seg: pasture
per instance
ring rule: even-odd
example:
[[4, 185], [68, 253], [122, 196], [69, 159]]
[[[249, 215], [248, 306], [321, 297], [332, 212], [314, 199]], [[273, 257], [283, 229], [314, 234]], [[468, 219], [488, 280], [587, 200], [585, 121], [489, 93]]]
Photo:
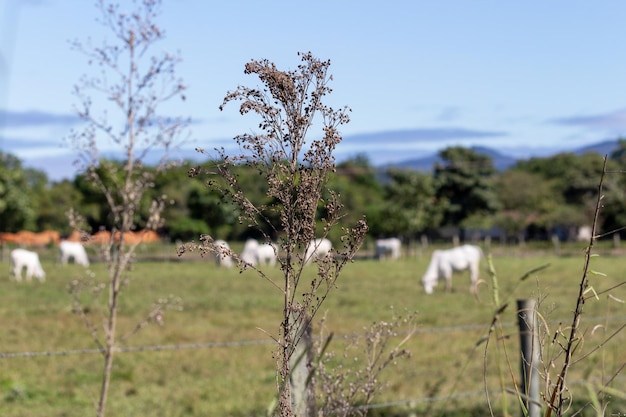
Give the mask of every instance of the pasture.
[[[400, 361], [381, 375], [390, 384], [373, 401], [384, 406], [370, 410], [370, 415], [488, 415], [483, 379], [485, 372], [492, 405], [501, 416], [503, 406], [513, 415], [519, 415], [519, 407], [513, 395], [501, 395], [503, 389], [512, 387], [506, 357], [510, 359], [512, 373], [520, 375], [515, 306], [515, 298], [540, 298], [540, 311], [552, 331], [544, 341], [552, 353], [559, 351], [551, 339], [555, 330], [569, 327], [583, 264], [583, 251], [574, 247], [567, 256], [555, 256], [551, 250], [521, 251], [515, 248], [493, 248], [501, 301], [510, 305], [501, 315], [500, 341], [491, 337], [489, 344], [478, 343], [488, 332], [495, 308], [492, 302], [492, 284], [479, 286], [480, 303], [468, 292], [469, 276], [454, 275], [452, 293], [445, 293], [441, 282], [431, 296], [425, 294], [420, 281], [430, 259], [430, 250], [392, 261], [360, 259], [347, 266], [335, 290], [326, 301], [322, 313], [327, 313], [327, 330], [337, 334], [329, 348], [339, 350], [353, 336], [375, 321], [388, 320], [395, 314], [416, 312], [416, 331], [407, 346], [413, 357]], [[214, 261], [189, 255], [176, 259], [174, 246], [156, 245], [140, 253], [121, 300], [119, 334], [129, 332], [145, 317], [154, 301], [170, 295], [182, 298], [183, 311], [167, 311], [162, 326], [152, 324], [128, 339], [124, 346], [132, 351], [117, 354], [107, 415], [116, 416], [263, 416], [275, 393], [275, 371], [269, 334], [275, 334], [280, 320], [281, 294], [250, 271], [218, 268]], [[67, 288], [71, 281], [86, 274], [84, 266], [57, 264], [54, 249], [39, 250], [47, 282], [9, 282], [7, 260], [0, 271], [0, 354], [19, 352], [52, 352], [48, 355], [0, 357], [0, 416], [92, 416], [99, 388], [102, 362], [98, 353], [67, 352], [96, 348], [80, 317], [72, 313], [72, 300]], [[584, 381], [604, 381], [626, 361], [626, 335], [623, 331], [609, 341], [605, 347], [570, 369], [571, 388], [575, 401], [589, 400]], [[588, 352], [626, 321], [626, 306], [604, 294], [587, 299], [582, 325], [586, 335], [575, 356]], [[606, 275], [593, 275], [590, 281], [598, 293], [626, 280], [626, 257], [606, 251], [593, 260], [593, 269]], [[106, 265], [96, 261], [88, 268], [97, 280], [106, 280]], [[613, 397], [606, 414], [626, 411], [626, 401]], [[100, 314], [97, 305], [85, 302], [89, 316], [99, 328]], [[519, 278], [530, 269], [549, 263], [549, 267], [519, 283]], [[626, 285], [612, 289], [611, 296], [626, 301]], [[279, 267], [265, 267], [272, 277], [280, 278]], [[481, 278], [488, 280], [485, 261], [481, 262]], [[621, 376], [612, 387], [626, 386]], [[98, 300], [105, 303], [106, 292]], [[313, 266], [306, 272], [315, 275]]]

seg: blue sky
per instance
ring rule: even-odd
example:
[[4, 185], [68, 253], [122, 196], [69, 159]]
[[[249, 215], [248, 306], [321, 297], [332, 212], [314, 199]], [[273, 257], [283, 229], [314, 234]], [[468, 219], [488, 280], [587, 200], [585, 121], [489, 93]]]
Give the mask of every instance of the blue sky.
[[[222, 113], [218, 108], [226, 92], [240, 85], [258, 86], [258, 79], [243, 74], [244, 64], [251, 59], [267, 58], [283, 70], [293, 69], [299, 64], [298, 51], [310, 51], [320, 59], [330, 59], [333, 79], [329, 105], [351, 107], [351, 122], [342, 128], [344, 139], [335, 152], [339, 160], [365, 152], [375, 165], [428, 156], [447, 146], [490, 146], [512, 156], [525, 157], [581, 146], [626, 135], [626, 44], [623, 30], [626, 1], [548, 1], [505, 2], [482, 0], [333, 1], [325, 0], [303, 3], [288, 1], [212, 1], [164, 0], [159, 21], [167, 36], [160, 48], [179, 53], [183, 59], [177, 71], [189, 87], [186, 102], [176, 104], [174, 116], [192, 117], [193, 122], [187, 156], [195, 146], [208, 149], [232, 142], [232, 136], [254, 130], [256, 121], [239, 115], [234, 103]], [[112, 36], [95, 21], [99, 13], [91, 0], [2, 0], [0, 10], [0, 149], [17, 155], [26, 165], [46, 170], [52, 179], [73, 176], [74, 151], [63, 144], [72, 127], [76, 127], [72, 89], [84, 73], [91, 73], [84, 56], [70, 49], [69, 40], [91, 38], [97, 43]]]

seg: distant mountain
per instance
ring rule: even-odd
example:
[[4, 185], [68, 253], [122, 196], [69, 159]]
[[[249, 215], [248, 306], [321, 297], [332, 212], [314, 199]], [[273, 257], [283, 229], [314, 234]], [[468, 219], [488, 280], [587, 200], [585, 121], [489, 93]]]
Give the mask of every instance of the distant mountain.
[[597, 153], [603, 156], [605, 155], [609, 155], [618, 148], [618, 140], [609, 140], [579, 148], [573, 151], [576, 155], [580, 155], [591, 152]]
[[[437, 163], [444, 163], [437, 153], [426, 157], [407, 160], [385, 165], [386, 168], [398, 168], [409, 169], [428, 172], [432, 171]], [[488, 147], [477, 146], [470, 148], [480, 154], [491, 157], [497, 170], [501, 171], [505, 170], [515, 164], [518, 159], [505, 155], [500, 152]]]
[[[389, 164], [385, 164], [382, 168], [400, 168], [428, 172], [432, 171], [437, 163], [443, 162], [437, 153], [426, 157], [411, 159]], [[505, 154], [492, 148], [480, 146], [475, 146], [470, 148], [480, 154], [488, 156], [492, 158], [495, 168], [499, 171], [503, 171], [513, 166], [516, 162], [528, 158], [516, 158]], [[577, 155], [593, 152], [602, 155], [610, 155], [618, 146], [618, 140], [608, 140], [601, 142], [570, 150], [563, 150], [558, 153], [571, 152]], [[548, 157], [552, 155], [541, 156]]]

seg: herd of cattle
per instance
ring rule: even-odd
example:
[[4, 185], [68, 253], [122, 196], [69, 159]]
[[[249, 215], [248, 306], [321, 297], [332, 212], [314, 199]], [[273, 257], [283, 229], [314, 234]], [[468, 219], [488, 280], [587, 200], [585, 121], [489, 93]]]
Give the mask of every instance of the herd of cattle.
[[[42, 268], [38, 253], [31, 248], [39, 248], [49, 245], [57, 245], [59, 250], [59, 263], [66, 264], [72, 261], [77, 264], [85, 267], [89, 267], [89, 259], [84, 245], [105, 244], [114, 241], [119, 241], [123, 235], [124, 242], [129, 244], [146, 243], [158, 241], [159, 237], [154, 231], [144, 230], [137, 232], [130, 231], [123, 234], [117, 233], [112, 235], [109, 231], [100, 231], [92, 235], [83, 234], [77, 231], [62, 239], [59, 232], [49, 230], [38, 233], [27, 231], [21, 231], [17, 233], [0, 233], [0, 243], [3, 247], [8, 244], [20, 246], [11, 251], [9, 258], [10, 262], [10, 273], [18, 282], [22, 280], [22, 271], [25, 271], [25, 279], [30, 282], [34, 276], [41, 282], [45, 281], [45, 272]], [[24, 249], [27, 247], [32, 249]]]
[[[120, 234], [112, 235], [107, 231], [101, 231], [92, 235], [85, 235], [75, 232], [62, 240], [58, 232], [46, 231], [39, 233], [28, 232], [10, 233], [0, 233], [0, 245], [15, 244], [21, 247], [12, 250], [10, 254], [10, 273], [18, 282], [22, 280], [22, 271], [26, 269], [25, 276], [28, 282], [34, 277], [41, 282], [45, 281], [45, 273], [41, 265], [37, 252], [23, 247], [37, 248], [52, 244], [57, 245], [59, 254], [58, 260], [62, 265], [72, 262], [85, 267], [89, 267], [89, 259], [84, 245], [108, 243], [120, 239]], [[475, 293], [479, 282], [479, 268], [482, 252], [478, 246], [465, 245], [449, 249], [433, 251], [430, 262], [422, 278], [422, 283], [426, 294], [431, 294], [439, 281], [445, 281], [446, 291], [452, 290], [452, 273], [469, 270], [471, 283], [470, 291]], [[239, 257], [244, 262], [252, 266], [264, 265], [273, 266], [277, 263], [278, 248], [272, 243], [262, 243], [250, 238], [245, 243], [243, 250]], [[401, 257], [402, 247], [401, 239], [396, 238], [375, 240], [375, 257], [380, 260], [387, 259], [395, 260]], [[323, 257], [332, 255], [332, 242], [324, 237], [323, 239], [314, 239], [307, 245], [303, 260], [305, 264]], [[235, 266], [234, 255], [226, 241], [217, 239], [214, 243], [217, 265], [228, 268]], [[160, 239], [154, 231], [143, 230], [138, 232], [128, 232], [124, 234], [124, 241], [131, 244], [155, 242]]]

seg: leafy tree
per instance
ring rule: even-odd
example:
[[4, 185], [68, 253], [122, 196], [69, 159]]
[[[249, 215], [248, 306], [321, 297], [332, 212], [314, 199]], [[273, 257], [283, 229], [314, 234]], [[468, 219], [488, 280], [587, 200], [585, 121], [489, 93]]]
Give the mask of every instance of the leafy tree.
[[[531, 158], [530, 160], [517, 162], [516, 169], [524, 171], [538, 175], [542, 180], [534, 187], [539, 187], [541, 182], [546, 182], [550, 184], [553, 192], [552, 197], [554, 209], [547, 215], [545, 224], [548, 229], [556, 227], [570, 229], [591, 224], [598, 187], [598, 180], [601, 176], [603, 164], [603, 157], [595, 153], [586, 153], [580, 156], [573, 153], [560, 153], [546, 158]], [[617, 195], [616, 190], [617, 184], [613, 181], [607, 181], [604, 185], [607, 195]], [[613, 161], [608, 161], [607, 169], [611, 170], [615, 166]]]
[[82, 196], [82, 201], [79, 207], [82, 215], [89, 226], [90, 231], [96, 231], [103, 227], [109, 230], [113, 228], [113, 220], [112, 215], [106, 195], [102, 191], [98, 183], [93, 180], [93, 175], [97, 175], [105, 187], [111, 187], [115, 186], [114, 177], [116, 182], [122, 180], [124, 174], [122, 162], [104, 159], [100, 159], [97, 163], [94, 163], [92, 170], [77, 175], [74, 180], [74, 186], [79, 191]]
[[432, 175], [411, 170], [391, 169], [386, 174], [388, 178], [383, 189], [384, 193], [382, 203], [373, 209], [367, 211], [371, 231], [373, 236], [401, 236], [412, 237], [431, 228], [436, 228], [441, 220], [440, 209], [435, 203], [435, 189]]
[[[358, 221], [364, 213], [368, 219], [368, 227], [370, 211], [383, 203], [383, 187], [376, 177], [377, 173], [376, 169], [370, 165], [369, 161], [364, 155], [359, 155], [354, 158], [346, 160], [337, 165], [336, 172], [330, 175], [327, 185], [328, 189], [339, 194], [344, 208], [344, 213], [339, 222], [341, 226], [348, 226]], [[338, 241], [342, 233], [338, 227], [328, 233], [331, 240]], [[323, 230], [322, 220], [327, 214], [321, 209], [318, 213], [318, 230]], [[330, 194], [324, 193], [323, 198], [327, 199]]]
[[617, 139], [617, 147], [609, 156], [610, 159], [614, 161], [620, 166], [626, 166], [626, 138], [621, 137]]
[[611, 154], [607, 163], [607, 174], [605, 178], [604, 186], [611, 190], [611, 193], [606, 193], [603, 202], [604, 206], [601, 212], [603, 220], [603, 232], [606, 233], [613, 231], [621, 230], [626, 224], [626, 212], [623, 207], [626, 207], [626, 176], [624, 176], [624, 168], [626, 165], [626, 139], [618, 138], [618, 148]]
[[517, 169], [510, 169], [497, 176], [494, 184], [494, 188], [498, 196], [502, 208], [498, 213], [495, 223], [506, 233], [507, 237], [515, 237], [521, 241], [525, 239], [524, 234], [526, 229], [533, 224], [544, 228], [551, 221], [550, 216], [563, 202], [563, 197], [555, 191], [554, 181], [545, 179], [541, 175]]
[[47, 229], [59, 231], [61, 234], [66, 235], [72, 231], [68, 224], [67, 218], [67, 214], [72, 208], [82, 210], [82, 202], [83, 196], [70, 180], [63, 180], [52, 184], [42, 190], [38, 195], [38, 212], [37, 223], [39, 231]]
[[[178, 143], [186, 124], [182, 119], [166, 117], [159, 112], [159, 106], [173, 98], [184, 98], [185, 87], [175, 75], [175, 68], [180, 59], [166, 52], [151, 53], [158, 42], [164, 38], [164, 32], [155, 22], [160, 10], [160, 0], [145, 0], [133, 3], [133, 9], [129, 12], [101, 0], [96, 4], [101, 14], [101, 22], [113, 35], [114, 43], [103, 42], [100, 46], [77, 41], [73, 44], [76, 50], [86, 55], [90, 64], [97, 66], [97, 76], [84, 76], [74, 92], [79, 101], [77, 107], [78, 115], [87, 123], [83, 129], [73, 132], [69, 139], [76, 149], [85, 171], [82, 181], [91, 182], [90, 192], [99, 192], [106, 203], [108, 218], [114, 236], [102, 252], [109, 266], [107, 285], [94, 284], [89, 277], [77, 282], [72, 288], [77, 313], [82, 316], [93, 338], [103, 353], [103, 374], [96, 415], [104, 417], [115, 355], [119, 344], [117, 327], [118, 305], [124, 282], [130, 279], [129, 267], [138, 243], [126, 243], [125, 236], [137, 227], [144, 195], [154, 186], [155, 169], [147, 169], [142, 162], [151, 151], [163, 152], [163, 157], [155, 171], [166, 169], [167, 150]], [[104, 317], [95, 320], [102, 323], [103, 335], [82, 306], [80, 296], [84, 288], [108, 288], [108, 299], [102, 311]], [[146, 229], [155, 230], [162, 224], [162, 212], [165, 202], [160, 198], [149, 203], [149, 214], [145, 225]], [[99, 148], [104, 140], [124, 152], [123, 163], [114, 163], [100, 159]], [[157, 301], [144, 322], [162, 321], [164, 311], [170, 304], [170, 300]], [[81, 218], [71, 218], [74, 225], [79, 225]]]
[[0, 152], [0, 231], [12, 232], [16, 232], [23, 229], [34, 231], [36, 227], [36, 211], [35, 202], [31, 187], [34, 172], [23, 168], [20, 160], [15, 155]]
[[435, 192], [435, 197], [440, 205], [444, 207], [442, 225], [461, 226], [462, 222], [471, 216], [480, 215], [490, 215], [496, 212], [499, 208], [497, 196], [493, 187], [493, 182], [496, 172], [492, 159], [471, 149], [460, 147], [450, 147], [440, 151], [439, 156], [443, 162], [436, 165], [434, 170]]
[[187, 204], [191, 218], [200, 220], [207, 225], [209, 234], [211, 233], [222, 239], [228, 238], [230, 233], [230, 228], [237, 218], [236, 212], [225, 203], [222, 196], [218, 191], [208, 190], [206, 186], [199, 185], [191, 189], [187, 197]]
[[357, 154], [355, 157], [348, 159], [337, 165], [336, 175], [346, 178], [349, 183], [364, 187], [363, 189], [375, 193], [381, 193], [381, 184], [377, 175], [377, 169], [373, 167], [367, 155], [363, 154]]
[[193, 189], [206, 189], [201, 182], [193, 179], [188, 181], [187, 174], [189, 170], [196, 165], [188, 161], [164, 171], [157, 172], [154, 183], [154, 188], [149, 190], [150, 200], [153, 200], [160, 195], [168, 196], [164, 207], [163, 214], [164, 221], [161, 228], [162, 233], [167, 236], [173, 241], [179, 240], [184, 241], [190, 240], [201, 234], [209, 233], [209, 228], [205, 221], [199, 218], [194, 218], [191, 213], [189, 206], [189, 196]]

